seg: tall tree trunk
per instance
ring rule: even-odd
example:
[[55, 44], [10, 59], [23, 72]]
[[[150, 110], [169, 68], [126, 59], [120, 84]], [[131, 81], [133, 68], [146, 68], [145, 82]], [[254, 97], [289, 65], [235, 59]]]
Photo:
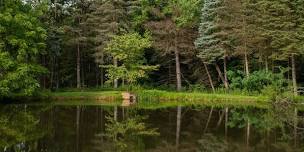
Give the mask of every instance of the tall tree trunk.
[[77, 88], [81, 88], [81, 82], [80, 73], [81, 75], [80, 70], [80, 50], [79, 41], [77, 44]]
[[85, 72], [84, 67], [88, 67], [87, 66], [84, 62], [84, 55], [85, 56], [82, 52], [81, 56], [83, 56], [81, 59], [81, 62], [80, 62], [82, 66], [81, 67], [81, 86], [84, 87], [85, 87]]
[[[43, 84], [45, 90], [46, 88], [46, 76], [44, 74], [43, 79]], [[47, 67], [46, 62], [46, 57], [47, 56], [43, 55], [43, 63], [44, 67]]]
[[177, 87], [177, 91], [181, 91], [182, 88], [181, 75], [180, 63], [179, 52], [176, 47], [175, 52], [176, 67], [176, 75], [177, 85], [176, 83]]
[[269, 71], [269, 67], [268, 58], [266, 56], [265, 61], [265, 68], [267, 72]]
[[228, 87], [225, 82], [225, 79], [220, 69], [220, 68], [216, 62], [215, 66], [219, 76], [223, 83], [226, 89], [228, 89]]
[[215, 90], [212, 79], [210, 74], [206, 63], [203, 63], [207, 74], [208, 76], [209, 82], [213, 91], [214, 93], [215, 91]]
[[[100, 84], [102, 88], [104, 84], [104, 69], [105, 68], [101, 67], [100, 76], [100, 82], [101, 80]], [[104, 63], [104, 55], [102, 52], [101, 61], [102, 66]]]
[[176, 150], [178, 151], [180, 139], [180, 135], [181, 125], [181, 116], [182, 108], [183, 107], [179, 106], [177, 108], [177, 117], [176, 132]]
[[[114, 79], [114, 88], [118, 88], [118, 79]], [[114, 58], [114, 66], [117, 67], [118, 67], [118, 62], [116, 58]]]
[[57, 0], [54, 0], [54, 7], [55, 5], [54, 12], [54, 17], [56, 21], [57, 15]]
[[291, 55], [292, 65], [292, 77], [293, 87], [294, 95], [297, 96], [298, 95], [297, 90], [297, 85], [296, 74], [296, 70], [295, 55], [293, 54]]
[[104, 70], [105, 69], [101, 68], [100, 73], [100, 84], [102, 88], [104, 85]]
[[229, 88], [228, 80], [227, 73], [227, 56], [225, 52], [224, 59], [224, 84], [226, 89], [228, 90]]
[[247, 35], [246, 28], [246, 21], [244, 17], [245, 16], [242, 16], [243, 30], [244, 47], [244, 55], [245, 65], [245, 69], [246, 77], [249, 77], [249, 66], [248, 59], [247, 44], [247, 40], [246, 33]]
[[171, 84], [171, 62], [169, 61], [168, 74], [168, 82], [167, 80], [168, 86]]
[[95, 69], [95, 83], [97, 88], [99, 85], [99, 77], [100, 73], [98, 72], [100, 72], [98, 66], [98, 65], [96, 62]]
[[60, 64], [59, 59], [57, 56], [56, 61], [56, 89], [59, 89], [59, 70], [60, 72], [59, 67], [60, 69], [59, 65], [60, 66], [59, 62]]
[[50, 88], [53, 88], [54, 74], [54, 70], [55, 66], [54, 68], [55, 62], [55, 57], [54, 56], [50, 58], [52, 58], [51, 61], [52, 59], [51, 63], [51, 67], [50, 80]]
[[244, 55], [245, 61], [245, 65], [246, 77], [248, 78], [250, 74], [249, 70], [249, 66], [248, 57], [247, 51], [246, 50]]

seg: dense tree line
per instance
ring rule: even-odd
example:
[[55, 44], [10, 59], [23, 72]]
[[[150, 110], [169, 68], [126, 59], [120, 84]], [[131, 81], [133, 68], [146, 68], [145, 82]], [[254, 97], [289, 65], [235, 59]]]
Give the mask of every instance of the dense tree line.
[[251, 92], [261, 89], [259, 85], [279, 84], [282, 88], [283, 83], [273, 82], [281, 77], [276, 74], [281, 74], [286, 83], [290, 83], [296, 95], [299, 84], [304, 81], [302, 77], [304, 45], [304, 0], [298, 0], [203, 0], [41, 0], [32, 1], [12, 0], [1, 0], [0, 5], [0, 96], [9, 96], [13, 93], [29, 95], [33, 95], [39, 88], [54, 89], [75, 87], [79, 88], [92, 87], [116, 87], [137, 84], [157, 88], [175, 88], [179, 91], [186, 89], [202, 88], [215, 90], [215, 88], [238, 89], [246, 89]]

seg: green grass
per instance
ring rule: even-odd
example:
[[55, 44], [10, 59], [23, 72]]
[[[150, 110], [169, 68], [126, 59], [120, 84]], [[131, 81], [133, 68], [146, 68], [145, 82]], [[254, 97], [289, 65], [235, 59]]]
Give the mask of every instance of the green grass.
[[[186, 107], [191, 106], [197, 107], [196, 106], [210, 107], [221, 108], [225, 107], [244, 108], [249, 107], [260, 108], [265, 109], [270, 107], [271, 103], [270, 98], [266, 96], [258, 95], [251, 95], [239, 94], [235, 92], [231, 92], [227, 93], [223, 92], [212, 93], [208, 92], [176, 92], [172, 91], [150, 90], [138, 90], [136, 91], [131, 91], [137, 95], [137, 104], [131, 106], [135, 108], [152, 109], [166, 108], [180, 106]], [[104, 90], [99, 90], [86, 90], [82, 91], [76, 90], [71, 90], [58, 92], [54, 92], [50, 94], [51, 98], [56, 100], [46, 104], [58, 106], [76, 106], [80, 105], [85, 106], [120, 106], [122, 103], [122, 99], [121, 95], [122, 91]], [[304, 111], [304, 105], [302, 104], [304, 100], [304, 96], [298, 96], [293, 99], [298, 103], [299, 110]], [[45, 104], [43, 103], [37, 102], [37, 104]]]
[[[244, 107], [249, 106], [253, 107], [264, 108], [268, 106], [270, 102], [270, 98], [266, 96], [260, 95], [246, 95], [234, 93], [228, 92], [230, 93], [220, 92], [216, 93], [198, 92], [175, 92], [171, 91], [149, 90], [136, 90], [138, 91], [133, 91], [137, 96], [138, 101], [136, 107], [154, 108], [169, 107], [180, 105], [182, 106], [199, 105], [213, 106], [217, 107], [236, 106]], [[87, 90], [83, 91], [75, 90], [68, 90], [70, 91], [56, 92], [51, 93], [51, 98], [61, 102], [59, 104], [68, 105], [75, 105], [79, 104], [84, 105], [120, 105], [122, 100], [121, 95], [122, 91], [109, 91]], [[298, 102], [304, 101], [304, 96], [300, 96], [294, 99]]]
[[121, 99], [121, 92], [119, 91], [68, 91], [66, 92], [55, 92], [51, 93], [51, 98], [57, 100], [86, 100], [84, 99], [91, 100], [108, 100], [112, 101], [113, 100], [117, 100]]
[[[190, 92], [172, 92], [156, 90], [143, 90], [139, 91], [133, 91], [137, 96], [138, 100], [143, 101], [149, 100], [150, 102], [151, 100], [158, 101], [185, 101], [189, 102], [190, 101], [231, 101], [238, 102], [242, 101], [259, 102], [267, 101], [269, 99], [265, 96], [251, 96], [241, 95], [226, 93], [212, 93]], [[57, 99], [61, 99], [59, 98], [65, 99], [88, 98], [88, 99], [101, 98], [120, 98], [121, 100], [121, 92], [123, 91], [65, 91], [63, 92], [55, 92], [51, 93], [51, 97]]]
[[190, 92], [173, 92], [154, 90], [145, 90], [141, 91], [136, 91], [136, 93], [140, 101], [150, 100], [167, 101], [216, 101], [220, 101], [239, 102], [243, 101], [252, 102], [266, 102], [270, 99], [266, 96], [250, 96], [233, 94], [227, 93], [228, 94], [223, 93], [219, 94], [220, 93], [210, 93]]
[[69, 97], [81, 96], [88, 97], [105, 96], [116, 96], [121, 94], [121, 92], [119, 91], [89, 91], [91, 92], [83, 91], [72, 91], [70, 92], [56, 92], [52, 93], [52, 96]]

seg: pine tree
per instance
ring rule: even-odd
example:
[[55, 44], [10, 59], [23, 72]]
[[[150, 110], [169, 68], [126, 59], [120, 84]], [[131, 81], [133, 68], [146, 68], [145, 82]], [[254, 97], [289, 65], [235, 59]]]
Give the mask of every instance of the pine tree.
[[85, 24], [87, 20], [87, 13], [89, 13], [90, 9], [91, 2], [89, 1], [76, 1], [78, 2], [74, 2], [72, 7], [74, 8], [72, 12], [71, 11], [72, 16], [71, 17], [72, 21], [69, 26], [65, 26], [66, 32], [71, 35], [70, 36], [68, 41], [68, 45], [73, 46], [75, 47], [76, 51], [76, 80], [77, 88], [81, 88], [81, 62], [83, 58], [82, 55], [83, 53], [82, 48], [84, 48], [88, 41], [88, 26]]
[[[94, 10], [89, 16], [87, 24], [92, 27], [93, 30], [91, 32], [92, 40], [95, 46], [95, 60], [97, 64], [101, 65], [105, 64], [105, 54], [104, 49], [109, 41], [116, 35], [120, 35], [126, 33], [131, 30], [132, 25], [131, 24], [131, 20], [130, 16], [134, 14], [134, 11], [138, 10], [139, 0], [114, 0], [116, 1], [110, 0], [105, 0], [103, 1], [94, 1], [92, 8]], [[101, 67], [101, 85], [103, 85], [103, 81], [104, 73], [103, 69]], [[119, 83], [115, 80], [114, 86], [117, 87]], [[118, 64], [114, 57], [113, 59], [113, 64]]]
[[264, 13], [261, 16], [261, 22], [262, 26], [263, 34], [270, 42], [270, 46], [272, 50], [272, 55], [271, 57], [275, 60], [288, 60], [288, 58], [291, 58], [292, 70], [292, 79], [294, 91], [294, 94], [297, 95], [296, 68], [295, 56], [299, 55], [304, 53], [303, 50], [303, 28], [301, 22], [302, 18], [301, 12], [298, 8], [302, 7], [304, 3], [295, 3], [298, 1], [270, 0], [263, 0], [258, 3], [259, 7], [259, 11]]
[[[202, 59], [204, 63], [205, 62], [211, 64], [215, 64], [218, 72], [227, 90], [228, 89], [228, 85], [226, 65], [226, 60], [231, 47], [230, 37], [229, 36], [232, 31], [232, 28], [230, 22], [231, 22], [228, 9], [226, 4], [224, 0], [206, 0], [203, 7], [202, 12], [202, 17], [201, 23], [199, 29], [199, 36], [195, 42], [196, 47], [199, 51], [198, 57]], [[220, 69], [216, 63], [223, 59], [224, 61], [224, 76], [222, 76]]]
[[[55, 85], [58, 90], [59, 86], [59, 82], [60, 74], [59, 64], [60, 64], [59, 60], [63, 51], [63, 46], [64, 32], [63, 28], [64, 24], [64, 20], [67, 16], [68, 15], [68, 11], [66, 6], [64, 6], [64, 1], [62, 0], [56, 0], [52, 1], [49, 1], [49, 6], [48, 11], [43, 15], [42, 20], [45, 24], [47, 27], [47, 32], [48, 34], [46, 42], [47, 42], [47, 49], [46, 47], [47, 54], [44, 55], [41, 60], [42, 60], [42, 64], [49, 69], [50, 73], [49, 72], [50, 86], [48, 87], [53, 88]], [[43, 86], [46, 87], [46, 85], [47, 77], [43, 77]]]
[[[159, 7], [149, 11], [151, 15], [158, 19], [156, 20], [151, 20], [145, 24], [146, 28], [152, 32], [154, 39], [154, 47], [162, 51], [161, 55], [166, 55], [174, 53], [175, 63], [175, 67], [176, 85], [177, 91], [181, 91], [182, 87], [181, 56], [185, 54], [189, 55], [190, 53], [194, 54], [193, 50], [195, 49], [193, 42], [196, 36], [196, 33], [194, 29], [196, 21], [197, 16], [197, 11], [200, 7], [200, 1], [196, 0], [187, 1], [181, 1], [172, 0], [163, 2], [166, 4], [161, 3], [159, 4], [154, 4]], [[165, 5], [165, 8], [163, 10], [159, 5]], [[188, 10], [193, 10], [190, 12], [186, 11]]]

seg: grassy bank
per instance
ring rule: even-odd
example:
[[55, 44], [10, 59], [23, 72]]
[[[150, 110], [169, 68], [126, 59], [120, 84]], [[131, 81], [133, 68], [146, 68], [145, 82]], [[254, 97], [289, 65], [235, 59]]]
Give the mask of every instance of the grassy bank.
[[136, 93], [138, 97], [138, 101], [140, 106], [146, 106], [157, 107], [157, 105], [161, 106], [184, 105], [191, 105], [203, 103], [208, 106], [223, 107], [233, 105], [247, 106], [262, 107], [260, 108], [265, 107], [269, 100], [269, 98], [265, 96], [251, 96], [231, 94], [217, 93], [212, 93], [190, 92], [173, 92], [154, 90], [146, 90], [142, 91], [137, 91]]
[[[176, 92], [172, 91], [150, 90], [136, 90], [134, 91], [130, 91], [136, 94], [137, 98], [140, 102], [153, 101], [158, 101], [162, 102], [167, 101], [192, 102], [207, 102], [207, 101], [211, 102], [215, 101], [230, 102], [268, 102], [270, 99], [270, 97], [263, 95], [250, 95], [242, 94], [231, 92], [227, 93], [223, 92], [209, 93], [211, 92]], [[124, 92], [120, 90], [114, 91], [116, 90], [82, 90], [84, 91], [76, 90], [68, 90], [64, 91], [54, 92], [50, 94], [51, 98], [57, 100], [82, 100], [86, 99], [93, 100], [122, 100], [121, 93]], [[304, 96], [299, 96], [293, 99], [298, 102], [304, 101]]]
[[242, 101], [257, 102], [261, 102], [265, 101], [266, 102], [269, 98], [266, 96], [250, 96], [233, 94], [217, 93], [213, 93], [193, 92], [172, 92], [156, 90], [145, 90], [141, 91], [136, 91], [136, 93], [140, 101], [148, 100], [169, 101]]
[[[137, 96], [137, 102], [136, 107], [143, 107], [147, 109], [163, 108], [181, 105], [182, 106], [201, 105], [206, 106], [223, 107], [227, 107], [231, 106], [236, 107], [248, 107], [267, 108], [270, 104], [270, 98], [266, 96], [258, 95], [240, 95], [236, 93], [226, 93], [220, 92], [216, 93], [200, 92], [175, 92], [171, 91], [149, 90], [139, 90], [133, 91]], [[51, 99], [58, 101], [56, 102], [52, 102], [56, 105], [117, 105], [121, 105], [122, 101], [121, 93], [124, 91], [114, 91], [104, 90], [100, 91], [96, 90], [86, 90], [82, 91], [76, 90], [69, 90], [67, 91], [55, 92], [51, 93]], [[298, 102], [304, 101], [304, 96], [300, 96], [294, 99]]]
[[51, 93], [51, 99], [56, 100], [105, 100], [110, 101], [119, 100], [122, 98], [121, 95], [121, 91], [65, 91], [63, 92], [55, 92]]
[[[155, 90], [143, 90], [139, 91], [133, 91], [136, 95], [138, 100], [140, 103], [151, 102], [167, 102], [171, 101], [176, 102], [176, 101], [181, 102], [210, 102], [222, 101], [223, 102], [265, 102], [269, 99], [264, 96], [251, 96], [231, 94], [217, 93], [212, 93], [190, 92], [174, 92]], [[122, 91], [100, 91], [71, 91], [57, 92], [51, 93], [51, 98], [57, 100], [87, 100], [120, 100], [122, 99], [121, 95]]]

